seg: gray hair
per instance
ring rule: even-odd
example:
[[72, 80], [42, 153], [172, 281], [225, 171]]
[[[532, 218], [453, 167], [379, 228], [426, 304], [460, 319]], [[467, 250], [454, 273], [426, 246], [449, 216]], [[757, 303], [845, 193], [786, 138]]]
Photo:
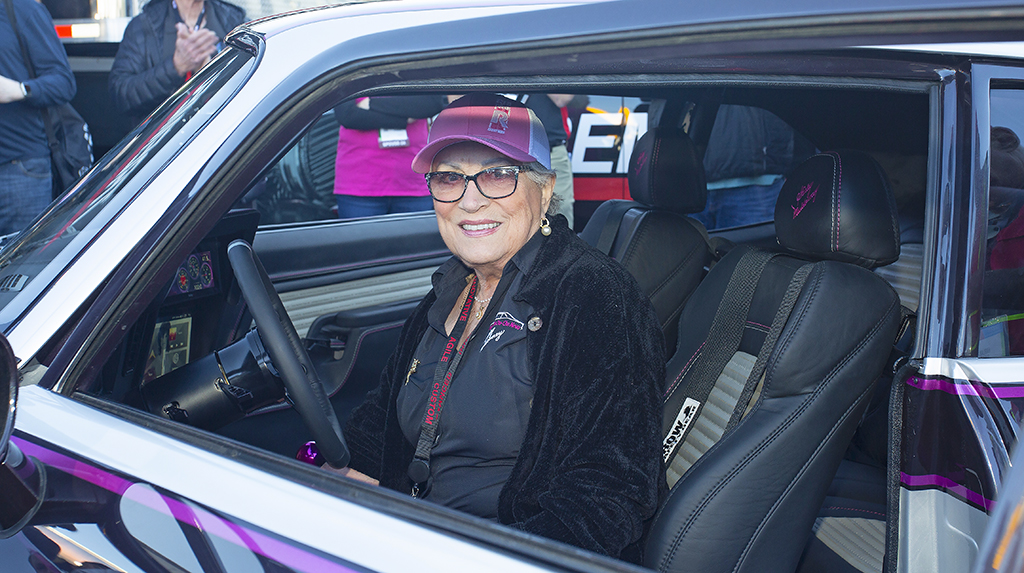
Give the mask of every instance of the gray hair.
[[[534, 162], [523, 165], [524, 172], [540, 189], [549, 184], [550, 180], [556, 177], [556, 171], [545, 167], [539, 162]], [[556, 214], [561, 203], [561, 198], [553, 195], [549, 204], [546, 215]]]

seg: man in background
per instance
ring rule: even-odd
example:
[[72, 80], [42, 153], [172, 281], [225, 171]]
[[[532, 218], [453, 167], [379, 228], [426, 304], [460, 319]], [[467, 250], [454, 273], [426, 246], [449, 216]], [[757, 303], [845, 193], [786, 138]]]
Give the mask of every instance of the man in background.
[[129, 115], [133, 123], [138, 123], [212, 58], [222, 47], [222, 41], [226, 34], [245, 21], [245, 12], [237, 6], [218, 0], [152, 0], [128, 25], [112, 66], [109, 79], [109, 88], [115, 107]]
[[574, 229], [574, 192], [572, 168], [566, 145], [568, 136], [561, 109], [566, 107], [574, 96], [570, 94], [533, 94], [524, 96], [523, 102], [534, 112], [544, 125], [551, 152], [551, 167], [556, 173], [556, 181], [552, 213], [563, 214], [567, 218], [570, 229]]
[[[65, 52], [56, 34], [51, 17], [42, 5], [32, 0], [12, 0], [17, 36], [6, 6], [0, 9], [0, 236], [22, 230], [49, 205], [52, 195], [50, 150], [43, 115], [48, 107], [62, 105], [70, 101], [77, 89]], [[23, 41], [28, 59], [35, 73], [34, 80], [28, 69], [18, 39]]]

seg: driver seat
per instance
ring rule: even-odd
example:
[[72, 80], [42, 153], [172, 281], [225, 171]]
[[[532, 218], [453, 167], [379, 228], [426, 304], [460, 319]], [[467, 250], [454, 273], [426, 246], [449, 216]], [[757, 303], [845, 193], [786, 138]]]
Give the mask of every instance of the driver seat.
[[629, 191], [635, 201], [609, 200], [601, 204], [580, 234], [582, 239], [616, 260], [634, 276], [643, 291], [650, 299], [664, 334], [667, 353], [676, 348], [678, 320], [684, 304], [704, 276], [713, 254], [706, 231], [701, 223], [686, 215], [699, 212], [705, 208], [707, 193], [703, 165], [697, 148], [685, 132], [657, 126], [649, 130], [637, 141], [630, 158], [628, 176]]
[[892, 287], [868, 269], [895, 261], [900, 251], [895, 201], [883, 171], [871, 157], [858, 151], [816, 154], [795, 169], [780, 192], [774, 215], [780, 251], [768, 252], [742, 247], [731, 250], [709, 273], [685, 305], [680, 320], [678, 349], [668, 363], [664, 405], [664, 449], [669, 491], [651, 525], [644, 549], [644, 565], [661, 572], [794, 572], [819, 509], [889, 355], [900, 318], [900, 301]]

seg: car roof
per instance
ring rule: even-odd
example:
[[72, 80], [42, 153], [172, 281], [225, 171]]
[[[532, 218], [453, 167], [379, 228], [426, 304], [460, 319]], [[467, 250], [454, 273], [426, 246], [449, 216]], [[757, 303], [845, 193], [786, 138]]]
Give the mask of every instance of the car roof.
[[[538, 0], [385, 0], [312, 8], [263, 18], [248, 24], [258, 33], [270, 35], [310, 20], [324, 20], [362, 15], [453, 10], [465, 10], [468, 18], [496, 18], [495, 25], [485, 27], [484, 31], [498, 37], [510, 30], [521, 36], [552, 36], [670, 28], [680, 26], [695, 28], [708, 25], [745, 24], [760, 27], [774, 27], [776, 22], [787, 21], [804, 25], [850, 23], [872, 24], [880, 32], [906, 21], [932, 20], [951, 24], [945, 28], [968, 30], [978, 34], [996, 31], [991, 25], [986, 28], [974, 24], [978, 22], [1007, 22], [1021, 17], [1024, 7], [1014, 0], [856, 0], [824, 2], [817, 0], [764, 0], [756, 3], [745, 0], [721, 0], [714, 2], [677, 2], [669, 0], [597, 0], [575, 1]], [[508, 19], [509, 13], [546, 11], [543, 17], [532, 17], [528, 20]], [[407, 23], [398, 21], [395, 28], [407, 28]]]

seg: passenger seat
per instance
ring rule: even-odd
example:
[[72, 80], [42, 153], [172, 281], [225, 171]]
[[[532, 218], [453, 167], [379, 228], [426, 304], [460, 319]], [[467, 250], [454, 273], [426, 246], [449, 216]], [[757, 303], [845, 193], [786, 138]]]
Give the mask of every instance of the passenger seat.
[[792, 572], [796, 567], [829, 486], [869, 400], [873, 384], [886, 365], [901, 316], [898, 295], [883, 279], [868, 270], [895, 261], [900, 245], [895, 202], [885, 174], [873, 158], [856, 150], [816, 154], [796, 168], [783, 186], [775, 210], [776, 232], [781, 251], [771, 252], [739, 246], [713, 267], [687, 302], [680, 318], [678, 347], [667, 367], [664, 421], [664, 457], [670, 489], [646, 539], [643, 565], [662, 572]]
[[804, 551], [797, 573], [882, 573], [884, 566], [888, 509], [886, 469], [888, 460], [889, 401], [894, 374], [891, 364], [897, 356], [907, 355], [913, 350], [916, 322], [915, 317], [919, 304], [923, 263], [923, 218], [900, 213], [900, 256], [896, 262], [875, 269], [875, 273], [887, 281], [900, 296], [904, 321], [894, 343], [894, 353], [890, 358], [890, 365], [880, 376], [872, 399], [832, 483], [812, 529], [813, 533]]
[[707, 191], [702, 161], [691, 139], [684, 132], [654, 127], [637, 141], [631, 156], [628, 174], [629, 189], [634, 201], [608, 200], [598, 208], [581, 233], [581, 238], [618, 261], [634, 276], [651, 300], [665, 335], [667, 352], [671, 354], [676, 346], [678, 319], [684, 305], [705, 274], [712, 256], [705, 229], [700, 223], [685, 215], [702, 211], [706, 203]]

